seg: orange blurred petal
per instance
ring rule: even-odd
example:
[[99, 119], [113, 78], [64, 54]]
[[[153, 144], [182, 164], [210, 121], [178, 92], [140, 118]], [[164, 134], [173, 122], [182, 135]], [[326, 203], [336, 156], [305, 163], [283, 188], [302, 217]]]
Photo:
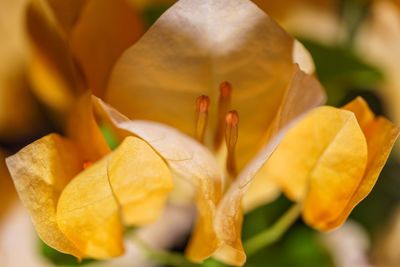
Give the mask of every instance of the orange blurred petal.
[[71, 33], [71, 48], [77, 60], [80, 64], [87, 80], [87, 85], [95, 95], [101, 97], [108, 82], [111, 69], [117, 59], [125, 49], [132, 45], [142, 34], [144, 30], [141, 19], [136, 11], [124, 0], [89, 0], [80, 14], [80, 18]]

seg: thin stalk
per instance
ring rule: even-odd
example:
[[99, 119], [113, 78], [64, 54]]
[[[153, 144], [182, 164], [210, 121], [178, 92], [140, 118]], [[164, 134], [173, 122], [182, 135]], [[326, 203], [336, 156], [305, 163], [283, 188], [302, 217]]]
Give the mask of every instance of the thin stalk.
[[169, 266], [178, 267], [199, 267], [199, 265], [191, 262], [186, 259], [183, 254], [179, 253], [170, 252], [166, 251], [156, 250], [151, 247], [140, 238], [136, 235], [132, 235], [135, 242], [141, 249], [145, 254], [147, 258], [160, 264]]
[[281, 217], [278, 220], [273, 226], [261, 232], [255, 236], [251, 238], [244, 243], [244, 246], [247, 256], [251, 256], [259, 251], [263, 248], [274, 243], [280, 239], [286, 232], [297, 220], [301, 212], [301, 207], [298, 203], [292, 207]]

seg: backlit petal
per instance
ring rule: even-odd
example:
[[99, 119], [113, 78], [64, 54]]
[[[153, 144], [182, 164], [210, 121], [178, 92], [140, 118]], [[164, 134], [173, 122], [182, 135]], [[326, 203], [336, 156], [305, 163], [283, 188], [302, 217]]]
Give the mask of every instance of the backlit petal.
[[21, 200], [30, 213], [33, 223], [40, 238], [50, 246], [62, 252], [74, 255], [79, 258], [83, 256], [82, 252], [66, 237], [60, 229], [57, 223], [56, 212], [57, 204], [60, 195], [66, 184], [81, 170], [81, 161], [76, 145], [57, 135], [53, 134], [44, 137], [24, 148], [16, 154], [6, 159], [6, 161], [17, 191]]
[[123, 231], [123, 223], [130, 225], [138, 225], [151, 222], [158, 218], [164, 206], [166, 197], [172, 186], [169, 170], [160, 157], [143, 141], [134, 137], [127, 137], [116, 150], [79, 174], [71, 181], [63, 191], [58, 202], [57, 217], [58, 223], [61, 229], [70, 240], [83, 252], [85, 256], [100, 259], [118, 256], [123, 253], [122, 235]]
[[222, 177], [215, 159], [207, 149], [197, 142], [174, 129], [167, 126], [156, 123], [145, 121], [131, 121], [126, 118], [117, 111], [104, 103], [100, 99], [94, 98], [94, 102], [97, 102], [97, 106], [104, 115], [109, 117], [116, 127], [124, 131], [126, 135], [135, 135], [141, 138], [151, 145], [161, 156], [168, 164], [174, 175], [174, 180], [176, 184], [185, 183], [190, 185], [195, 194], [195, 200], [198, 213], [197, 221], [193, 235], [188, 247], [187, 252], [188, 257], [194, 261], [199, 262], [207, 258], [212, 255], [219, 245], [219, 242], [215, 233], [213, 224], [216, 206], [221, 197], [222, 191]]
[[[194, 102], [199, 95], [208, 95], [211, 99], [209, 130], [205, 140], [210, 144], [216, 127], [218, 90], [219, 84], [224, 81], [228, 81], [233, 85], [232, 108], [238, 111], [241, 119], [237, 149], [239, 170], [252, 158], [261, 146], [260, 140], [272, 121], [289, 82], [295, 60], [302, 58], [298, 52], [294, 53], [295, 41], [272, 20], [256, 6], [248, 0], [181, 0], [164, 13], [160, 18], [137, 43], [128, 49], [121, 57], [114, 68], [106, 95], [106, 100], [112, 105], [132, 119], [155, 120], [172, 126], [188, 134], [194, 134]], [[312, 67], [308, 64], [307, 71]]]

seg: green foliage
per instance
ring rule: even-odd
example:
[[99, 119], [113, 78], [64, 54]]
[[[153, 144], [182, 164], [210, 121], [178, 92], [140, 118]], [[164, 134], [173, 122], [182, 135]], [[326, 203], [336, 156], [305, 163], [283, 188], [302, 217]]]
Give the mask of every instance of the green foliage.
[[39, 238], [38, 244], [40, 252], [41, 255], [48, 261], [56, 266], [83, 266], [94, 262], [94, 260], [84, 260], [80, 262], [74, 257], [70, 255], [62, 253], [52, 248], [47, 245], [42, 241]]
[[[258, 253], [248, 258], [245, 267], [290, 267], [294, 266], [301, 267], [333, 267], [333, 264], [328, 253], [318, 240], [317, 233], [300, 222], [299, 222], [286, 233], [281, 240], [274, 244], [265, 248]], [[243, 231], [243, 240], [245, 241], [250, 238], [273, 225], [292, 204], [292, 203], [283, 197], [271, 204], [265, 205], [251, 212], [245, 216]], [[224, 267], [228, 266], [210, 258], [201, 266], [208, 267]]]
[[303, 45], [310, 51], [315, 63], [317, 75], [319, 79], [326, 89], [328, 96], [328, 104], [331, 105], [338, 106], [342, 102], [349, 90], [356, 89], [366, 89], [371, 90], [377, 87], [378, 83], [382, 81], [384, 75], [376, 68], [366, 63], [354, 53], [350, 47], [334, 46], [325, 46], [309, 40], [302, 40]]
[[105, 138], [107, 143], [112, 150], [113, 150], [118, 146], [119, 142], [118, 143], [118, 138], [112, 128], [108, 125], [104, 123], [102, 125], [101, 123], [100, 129], [102, 133], [104, 138]]

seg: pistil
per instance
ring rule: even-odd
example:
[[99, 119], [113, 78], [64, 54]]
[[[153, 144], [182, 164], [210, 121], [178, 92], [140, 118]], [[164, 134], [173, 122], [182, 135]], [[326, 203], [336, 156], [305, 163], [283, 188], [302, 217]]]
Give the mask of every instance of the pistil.
[[196, 103], [196, 127], [195, 134], [196, 138], [199, 142], [204, 143], [204, 139], [207, 126], [208, 118], [208, 111], [210, 103], [210, 100], [208, 96], [202, 95], [197, 98]]
[[236, 145], [238, 138], [238, 129], [239, 117], [237, 111], [233, 110], [235, 111], [229, 111], [227, 115], [225, 117], [225, 138], [227, 149], [227, 157], [226, 166], [228, 173], [232, 178], [236, 177], [237, 173], [237, 170], [235, 156], [235, 151]]
[[219, 89], [220, 91], [218, 105], [217, 125], [216, 130], [214, 141], [214, 147], [217, 151], [219, 149], [223, 141], [225, 128], [225, 117], [230, 109], [231, 103], [232, 87], [230, 83], [228, 82], [222, 82], [220, 85]]

